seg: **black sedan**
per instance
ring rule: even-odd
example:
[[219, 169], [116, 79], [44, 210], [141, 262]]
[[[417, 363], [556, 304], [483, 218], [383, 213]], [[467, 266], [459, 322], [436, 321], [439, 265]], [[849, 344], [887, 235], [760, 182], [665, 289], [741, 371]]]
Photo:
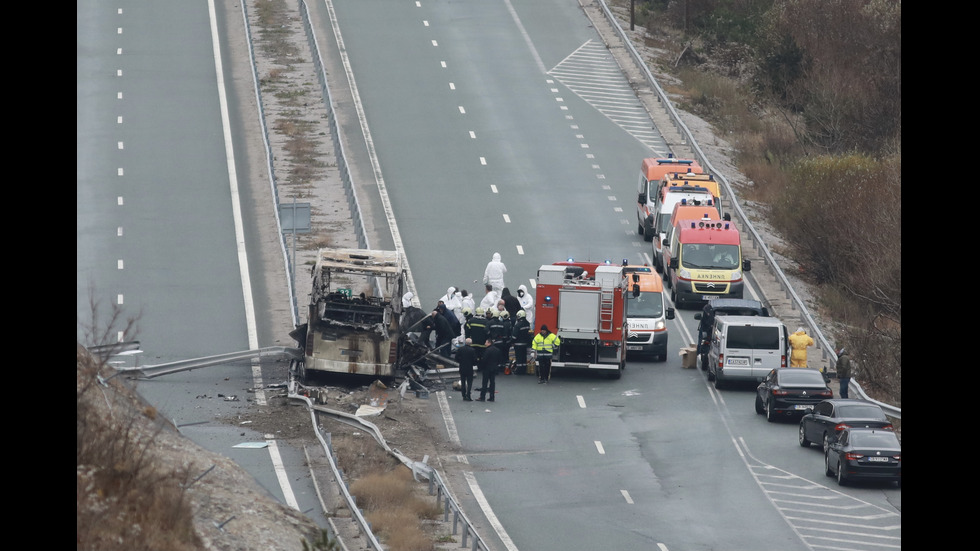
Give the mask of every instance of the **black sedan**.
[[901, 445], [895, 431], [867, 428], [848, 428], [841, 431], [837, 442], [831, 443], [825, 454], [825, 472], [827, 476], [836, 476], [839, 485], [845, 485], [848, 481], [862, 479], [890, 481], [901, 487]]
[[801, 419], [799, 429], [799, 442], [802, 447], [809, 447], [811, 443], [818, 442], [822, 443], [823, 451], [827, 450], [830, 443], [836, 441], [839, 433], [845, 429], [855, 427], [893, 430], [893, 426], [881, 408], [874, 403], [862, 400], [848, 399], [832, 399], [822, 401], [814, 406], [811, 412], [804, 415]]
[[765, 413], [769, 422], [773, 422], [781, 416], [798, 416], [805, 413], [819, 402], [833, 397], [833, 393], [820, 372], [816, 369], [806, 368], [777, 368], [772, 370], [758, 386], [755, 407], [757, 414]]

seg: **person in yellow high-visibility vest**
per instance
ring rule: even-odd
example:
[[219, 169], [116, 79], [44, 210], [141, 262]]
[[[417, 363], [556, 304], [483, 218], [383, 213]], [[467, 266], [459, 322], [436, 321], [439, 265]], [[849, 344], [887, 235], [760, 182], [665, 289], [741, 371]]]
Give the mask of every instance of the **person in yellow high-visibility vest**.
[[791, 349], [790, 367], [807, 368], [807, 348], [816, 345], [814, 341], [806, 332], [804, 328], [800, 327], [797, 331], [788, 337]]
[[560, 344], [560, 338], [555, 334], [551, 333], [547, 325], [542, 325], [540, 331], [534, 338], [532, 342], [532, 347], [536, 352], [538, 366], [537, 373], [538, 371], [539, 384], [546, 384], [550, 380], [552, 356], [557, 348]]

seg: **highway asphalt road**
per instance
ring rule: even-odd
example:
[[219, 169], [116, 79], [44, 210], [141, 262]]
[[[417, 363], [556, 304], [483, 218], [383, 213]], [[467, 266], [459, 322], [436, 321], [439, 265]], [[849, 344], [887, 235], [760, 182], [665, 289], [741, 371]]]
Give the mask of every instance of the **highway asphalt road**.
[[[280, 327], [270, 326], [275, 294], [264, 275], [278, 260], [264, 256], [256, 227], [272, 216], [267, 194], [254, 194], [247, 184], [251, 167], [244, 136], [247, 113], [228, 107], [227, 64], [217, 71], [216, 52], [226, 47], [225, 25], [235, 25], [236, 11], [209, 10], [209, 3], [181, 1], [117, 7], [107, 2], [77, 3], [77, 310], [80, 342], [84, 342], [94, 300], [98, 305], [97, 329], [103, 328], [113, 307], [138, 318], [136, 331], [124, 336], [141, 340], [144, 366], [269, 346], [282, 336]], [[277, 499], [307, 513], [322, 526], [326, 526], [302, 449], [281, 445], [275, 438], [234, 422], [249, 408], [266, 403], [262, 385], [285, 382], [284, 364], [237, 362], [142, 381], [136, 386], [143, 396], [197, 444], [235, 460]]]
[[[635, 188], [640, 158], [659, 155], [656, 144], [620, 122], [566, 70], [574, 64], [589, 62], [590, 86], [612, 95], [628, 86], [609, 55], [595, 55], [589, 46], [602, 41], [575, 2], [405, 2], [390, 4], [336, 0], [333, 4], [423, 308], [432, 307], [448, 286], [473, 290], [493, 252], [500, 252], [508, 268], [507, 285], [532, 285], [538, 266], [571, 257], [649, 262], [650, 246], [635, 233]], [[445, 396], [447, 437], [458, 436], [467, 477], [467, 509], [479, 508], [499, 522], [499, 546], [513, 549], [807, 549], [845, 540], [860, 549], [889, 548], [900, 541], [900, 490], [876, 487], [839, 490], [823, 476], [821, 453], [797, 446], [794, 423], [769, 424], [754, 412], [753, 385], [720, 392], [709, 386], [700, 371], [680, 369], [679, 347], [694, 340], [693, 312], [684, 310], [672, 324], [667, 363], [631, 362], [621, 380], [611, 381], [588, 374], [557, 374], [549, 386], [534, 384], [533, 378], [501, 377], [495, 404], [467, 403]]]
[[[508, 266], [507, 286], [531, 285], [538, 266], [568, 257], [648, 262], [649, 246], [635, 232], [635, 181], [640, 158], [661, 154], [655, 140], [620, 119], [630, 102], [610, 107], [585, 90], [595, 88], [616, 97], [627, 85], [594, 45], [602, 42], [575, 2], [384, 2], [333, 1], [423, 308], [432, 306], [450, 284], [481, 294], [476, 283], [492, 253], [500, 252]], [[463, 450], [457, 460], [467, 467], [465, 506], [500, 522], [493, 538], [500, 549], [809, 549], [842, 544], [862, 550], [900, 547], [900, 490], [867, 485], [840, 489], [823, 475], [821, 453], [798, 447], [793, 423], [770, 424], [754, 413], [752, 387], [716, 392], [697, 370], [681, 370], [676, 350], [691, 339], [693, 312], [681, 311], [672, 326], [667, 363], [630, 362], [622, 379], [613, 381], [582, 374], [558, 373], [547, 387], [518, 377], [500, 378], [498, 400], [491, 409], [443, 397], [449, 416], [434, 421], [451, 424]], [[209, 18], [204, 5], [181, 1], [162, 5], [128, 7], [118, 12], [104, 4], [78, 6], [77, 203], [78, 315], [84, 320], [92, 281], [98, 300], [142, 311], [140, 332], [150, 364], [248, 348], [270, 332], [249, 309], [249, 300], [263, 301], [258, 310], [274, 307], [269, 288], [251, 300], [239, 247], [249, 244], [248, 229], [237, 233], [230, 167], [249, 162], [227, 158], [244, 126], [233, 116], [223, 125]], [[231, 448], [241, 441], [265, 442], [264, 436], [212, 422], [234, 415], [243, 393], [257, 380], [252, 366], [217, 367], [141, 384], [140, 390], [197, 441], [246, 465], [272, 493], [290, 500], [276, 480], [275, 454]], [[242, 200], [249, 214], [260, 210], [245, 190]], [[577, 65], [586, 64], [587, 84], [575, 78]], [[309, 510], [305, 490], [298, 489], [301, 510]], [[302, 459], [285, 449], [286, 465]]]

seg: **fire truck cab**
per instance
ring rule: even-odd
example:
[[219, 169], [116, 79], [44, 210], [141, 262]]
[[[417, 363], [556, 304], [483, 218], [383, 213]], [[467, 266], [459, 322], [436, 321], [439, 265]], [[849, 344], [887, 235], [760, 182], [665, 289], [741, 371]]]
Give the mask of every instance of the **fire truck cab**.
[[537, 274], [535, 318], [535, 333], [545, 324], [562, 341], [552, 360], [552, 369], [571, 368], [605, 371], [610, 378], [619, 379], [625, 367], [626, 343], [627, 336], [626, 301], [630, 286], [624, 267], [607, 263], [570, 261], [540, 266]]
[[671, 288], [671, 299], [678, 308], [689, 302], [700, 304], [710, 298], [743, 298], [744, 286], [743, 272], [751, 271], [751, 262], [741, 258], [740, 234], [731, 221], [686, 219], [677, 221], [673, 228], [669, 248], [665, 248], [665, 284]]
[[658, 200], [658, 188], [662, 179], [667, 173], [676, 172], [683, 172], [702, 173], [703, 169], [695, 160], [674, 158], [671, 153], [667, 158], [646, 158], [642, 160], [638, 188], [637, 218], [638, 222], [638, 233], [647, 241], [652, 241], [656, 233], [656, 224], [659, 212], [656, 204]]

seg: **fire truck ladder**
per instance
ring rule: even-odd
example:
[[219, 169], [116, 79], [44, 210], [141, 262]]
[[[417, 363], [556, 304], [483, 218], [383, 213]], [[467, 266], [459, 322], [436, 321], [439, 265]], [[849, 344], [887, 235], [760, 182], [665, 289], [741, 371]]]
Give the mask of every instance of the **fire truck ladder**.
[[615, 289], [613, 287], [604, 285], [600, 290], [600, 305], [599, 318], [600, 324], [599, 329], [600, 333], [608, 333], [612, 332], [613, 326]]

